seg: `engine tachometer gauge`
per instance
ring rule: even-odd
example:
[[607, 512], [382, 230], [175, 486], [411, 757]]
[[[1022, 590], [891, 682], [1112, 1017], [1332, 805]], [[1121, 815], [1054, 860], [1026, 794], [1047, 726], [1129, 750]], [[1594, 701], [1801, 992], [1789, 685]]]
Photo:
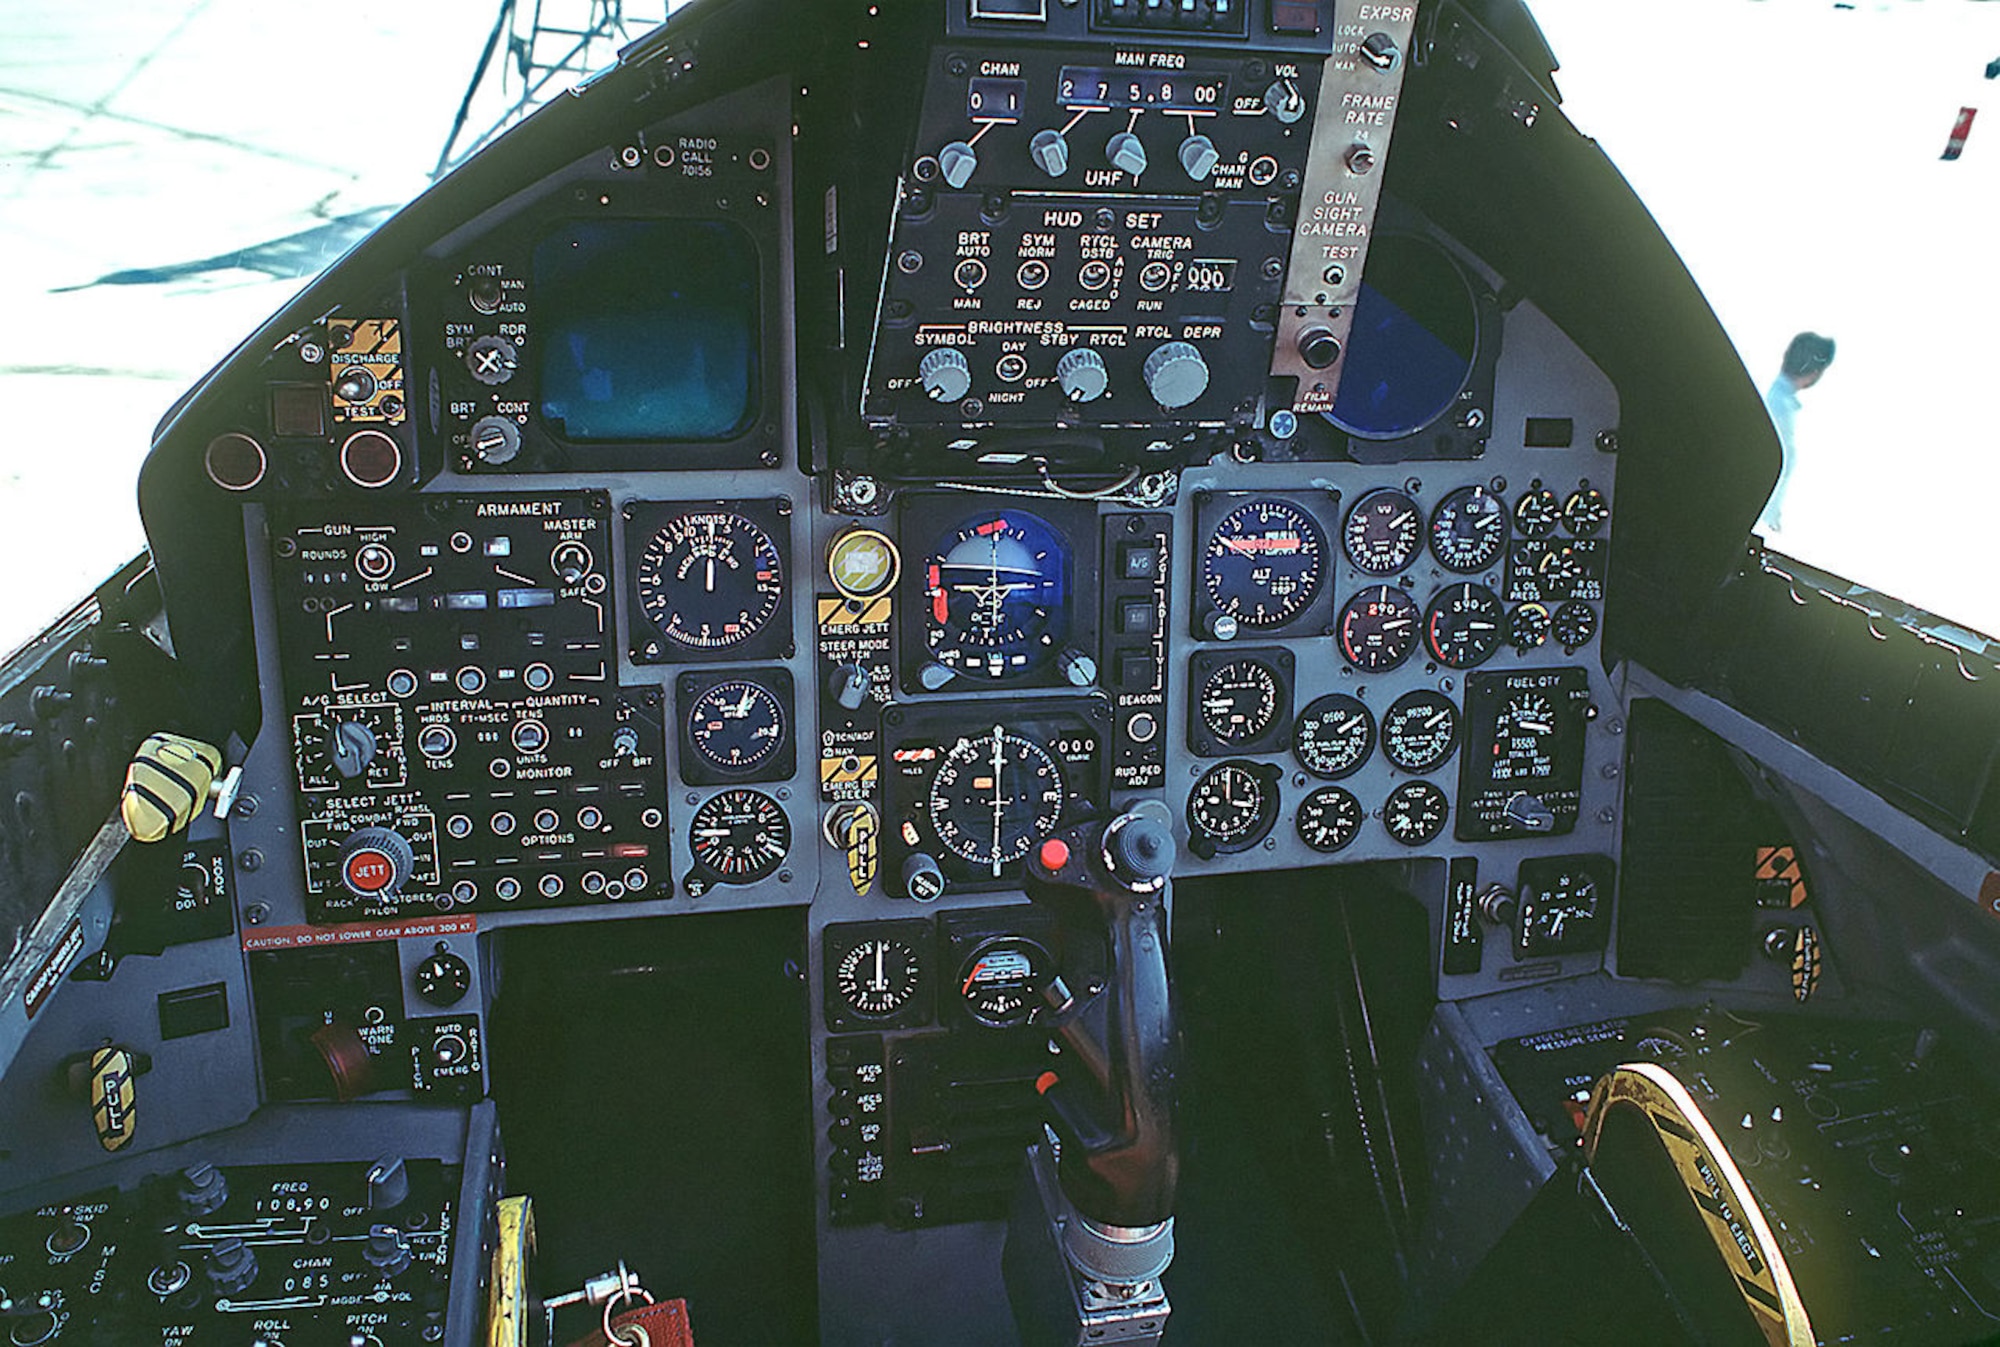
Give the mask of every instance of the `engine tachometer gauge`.
[[1312, 701], [1297, 718], [1293, 734], [1293, 750], [1301, 765], [1311, 774], [1330, 780], [1339, 780], [1357, 771], [1371, 755], [1376, 739], [1376, 721], [1366, 705], [1348, 694], [1329, 694]]
[[1423, 512], [1410, 496], [1399, 490], [1384, 488], [1368, 492], [1350, 509], [1342, 534], [1343, 547], [1352, 565], [1368, 575], [1392, 575], [1409, 566], [1423, 543]]
[[1390, 707], [1383, 717], [1382, 728], [1383, 754], [1396, 766], [1411, 773], [1427, 773], [1447, 760], [1456, 747], [1459, 729], [1459, 713], [1453, 702], [1441, 693], [1421, 689], [1402, 694]]
[[930, 783], [927, 802], [931, 823], [940, 843], [958, 858], [999, 878], [1005, 866], [1022, 859], [1036, 843], [1054, 834], [1060, 823], [1067, 797], [1063, 774], [1054, 756], [1043, 745], [997, 725], [982, 734], [962, 738], [946, 749]]
[[1324, 575], [1326, 543], [1319, 523], [1301, 506], [1283, 499], [1256, 499], [1232, 508], [1214, 527], [1201, 553], [1201, 583], [1214, 609], [1245, 627], [1267, 629], [1289, 624], [1306, 612], [1320, 591]]
[[931, 659], [958, 674], [997, 680], [1024, 674], [1052, 657], [1066, 632], [1070, 549], [1045, 520], [1027, 511], [1010, 509], [972, 516], [944, 537], [928, 556], [923, 571], [924, 635]]
[[1509, 534], [1506, 505], [1482, 485], [1459, 487], [1444, 498], [1433, 515], [1430, 526], [1430, 547], [1438, 562], [1448, 570], [1469, 574], [1486, 569], [1500, 557]]

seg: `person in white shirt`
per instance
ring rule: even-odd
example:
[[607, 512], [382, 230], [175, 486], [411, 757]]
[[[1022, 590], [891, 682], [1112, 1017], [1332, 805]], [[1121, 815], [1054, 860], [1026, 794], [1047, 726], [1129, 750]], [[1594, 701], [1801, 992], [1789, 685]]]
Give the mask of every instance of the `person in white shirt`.
[[1800, 332], [1789, 342], [1779, 373], [1765, 394], [1765, 404], [1781, 442], [1782, 458], [1780, 474], [1756, 524], [1756, 532], [1763, 537], [1782, 529], [1783, 503], [1795, 464], [1795, 418], [1800, 405], [1799, 392], [1816, 384], [1833, 360], [1836, 346], [1832, 339], [1812, 332]]

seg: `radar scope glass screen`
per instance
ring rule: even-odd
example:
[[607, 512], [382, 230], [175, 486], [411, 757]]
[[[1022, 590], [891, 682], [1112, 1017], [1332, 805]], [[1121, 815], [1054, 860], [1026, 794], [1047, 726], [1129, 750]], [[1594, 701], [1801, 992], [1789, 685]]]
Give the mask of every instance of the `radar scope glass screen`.
[[544, 335], [540, 359], [541, 413], [551, 432], [572, 442], [713, 441], [733, 438], [753, 416], [758, 356], [756, 248], [747, 233], [724, 221], [663, 219], [574, 222], [563, 225], [535, 246], [532, 288], [538, 324]]
[[1477, 350], [1478, 320], [1473, 294], [1456, 264], [1436, 245], [1408, 235], [1385, 235], [1374, 242], [1366, 262], [1340, 384], [1329, 420], [1348, 434], [1371, 440], [1397, 439], [1418, 432], [1448, 409], [1468, 382]]

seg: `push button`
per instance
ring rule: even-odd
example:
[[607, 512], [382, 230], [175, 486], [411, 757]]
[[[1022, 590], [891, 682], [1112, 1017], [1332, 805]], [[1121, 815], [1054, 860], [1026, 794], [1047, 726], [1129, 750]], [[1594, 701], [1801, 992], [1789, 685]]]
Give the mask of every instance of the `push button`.
[[1119, 549], [1119, 568], [1122, 578], [1128, 580], [1153, 580], [1160, 572], [1160, 549], [1157, 543], [1122, 543]]
[[1157, 608], [1152, 599], [1121, 599], [1119, 603], [1116, 622], [1119, 634], [1151, 634], [1156, 630]]

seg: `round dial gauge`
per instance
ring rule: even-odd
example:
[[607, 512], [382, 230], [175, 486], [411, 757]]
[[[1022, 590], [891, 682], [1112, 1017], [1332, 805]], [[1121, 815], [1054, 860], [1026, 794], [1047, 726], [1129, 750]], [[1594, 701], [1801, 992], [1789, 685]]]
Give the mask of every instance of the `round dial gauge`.
[[1538, 485], [1522, 496], [1516, 504], [1514, 511], [1515, 526], [1522, 536], [1529, 538], [1542, 538], [1553, 532], [1561, 519], [1561, 506], [1553, 491]]
[[1017, 675], [1043, 663], [1066, 631], [1069, 550], [1046, 521], [1023, 510], [974, 516], [944, 538], [928, 557], [924, 571], [925, 628], [930, 655], [939, 663], [962, 674], [998, 679]]
[[1572, 494], [1565, 503], [1563, 509], [1564, 521], [1572, 532], [1580, 536], [1587, 536], [1596, 534], [1609, 519], [1610, 508], [1602, 492], [1585, 484]]
[[782, 747], [787, 732], [785, 708], [777, 695], [762, 684], [746, 680], [730, 680], [711, 686], [694, 699], [687, 716], [688, 741], [701, 760], [716, 771], [737, 773], [753, 771], [772, 761]]
[[1412, 773], [1428, 772], [1447, 760], [1457, 745], [1459, 716], [1456, 706], [1441, 693], [1421, 689], [1404, 694], [1393, 703], [1383, 717], [1382, 730], [1383, 753], [1395, 766]]
[[1343, 606], [1338, 623], [1339, 646], [1345, 658], [1358, 669], [1379, 673], [1396, 667], [1405, 661], [1415, 649], [1419, 635], [1420, 617], [1416, 604], [1402, 589], [1383, 583], [1360, 590]]
[[779, 803], [761, 791], [737, 787], [712, 796], [696, 810], [689, 823], [690, 848], [696, 861], [720, 881], [731, 884], [752, 884], [775, 873], [790, 850], [791, 838], [790, 821]]
[[1507, 538], [1506, 505], [1484, 487], [1475, 485], [1455, 489], [1442, 500], [1430, 523], [1430, 544], [1434, 557], [1448, 570], [1465, 574], [1484, 570], [1499, 559]]
[[1568, 591], [1587, 576], [1588, 566], [1577, 543], [1561, 543], [1553, 546], [1540, 560], [1536, 568], [1538, 576], [1545, 586], [1544, 593], [1560, 594]]
[[1496, 738], [1503, 740], [1521, 737], [1540, 739], [1553, 734], [1555, 729], [1555, 710], [1549, 699], [1538, 692], [1520, 691], [1511, 696], [1496, 717]]
[[1369, 492], [1356, 503], [1347, 516], [1342, 537], [1345, 553], [1356, 569], [1371, 575], [1391, 575], [1407, 567], [1420, 549], [1423, 533], [1423, 511], [1402, 491], [1384, 488]]
[[648, 542], [635, 567], [639, 606], [668, 642], [689, 650], [719, 650], [738, 645], [761, 631], [779, 610], [785, 587], [783, 565], [777, 544], [765, 529], [739, 513], [718, 510], [693, 512], [667, 522]]
[[959, 993], [966, 1012], [978, 1023], [995, 1028], [1013, 1028], [1030, 1023], [1038, 1017], [1040, 988], [1049, 981], [1049, 955], [1038, 943], [1021, 936], [1005, 936], [991, 939], [978, 946], [959, 969]]
[[1277, 791], [1268, 774], [1255, 763], [1233, 759], [1214, 766], [1198, 780], [1187, 802], [1187, 818], [1197, 843], [1205, 842], [1217, 852], [1242, 851], [1254, 845], [1268, 833], [1276, 817]]
[[1549, 609], [1539, 602], [1528, 602], [1516, 606], [1508, 616], [1507, 641], [1518, 651], [1524, 652], [1544, 644], [1551, 634], [1552, 620]]
[[1201, 688], [1198, 705], [1201, 725], [1217, 744], [1234, 747], [1256, 741], [1268, 733], [1278, 721], [1283, 694], [1278, 672], [1263, 659], [1244, 657], [1219, 665], [1208, 675]]
[[1545, 776], [1550, 766], [1550, 755], [1557, 726], [1555, 707], [1547, 697], [1535, 691], [1520, 691], [1509, 696], [1497, 715], [1493, 735], [1492, 762], [1488, 770], [1494, 782], [1517, 781]]
[[1568, 601], [1553, 614], [1552, 629], [1554, 636], [1568, 651], [1573, 652], [1589, 642], [1596, 633], [1598, 620], [1595, 610], [1582, 601]]
[[1060, 823], [1066, 799], [1064, 779], [1056, 760], [1044, 746], [997, 725], [983, 735], [960, 739], [946, 751], [929, 787], [928, 802], [931, 822], [941, 844], [960, 859], [1000, 877], [1004, 866], [1024, 858], [1036, 843], [1054, 834]]
[[1338, 786], [1322, 786], [1309, 793], [1301, 803], [1294, 821], [1298, 836], [1312, 850], [1323, 853], [1338, 852], [1352, 843], [1360, 833], [1366, 814], [1356, 796]]
[[1435, 840], [1442, 832], [1449, 818], [1449, 801], [1444, 791], [1427, 780], [1406, 781], [1391, 792], [1384, 805], [1383, 822], [1392, 839], [1405, 846], [1420, 846]]
[[1442, 589], [1432, 601], [1426, 614], [1425, 635], [1431, 653], [1438, 663], [1454, 669], [1469, 669], [1484, 662], [1500, 649], [1505, 637], [1505, 611], [1499, 599], [1486, 587], [1470, 582]]
[[1596, 944], [1600, 894], [1595, 878], [1580, 867], [1564, 868], [1531, 885], [1525, 885], [1516, 922], [1516, 947], [1518, 954], [1555, 953], [1587, 948]]
[[861, 939], [839, 958], [834, 971], [834, 985], [841, 998], [856, 1015], [882, 1018], [896, 1013], [909, 1004], [921, 985], [921, 968], [916, 950], [903, 940], [880, 936]]
[[1209, 599], [1217, 611], [1250, 628], [1265, 629], [1284, 625], [1303, 615], [1320, 591], [1325, 565], [1325, 537], [1318, 522], [1300, 506], [1285, 500], [1259, 499], [1235, 507], [1220, 520], [1202, 551], [1201, 578]]
[[1332, 781], [1346, 777], [1360, 768], [1372, 752], [1376, 737], [1376, 723], [1368, 708], [1356, 698], [1345, 694], [1330, 694], [1316, 699], [1301, 713], [1294, 725], [1293, 750], [1301, 765], [1310, 773]]

